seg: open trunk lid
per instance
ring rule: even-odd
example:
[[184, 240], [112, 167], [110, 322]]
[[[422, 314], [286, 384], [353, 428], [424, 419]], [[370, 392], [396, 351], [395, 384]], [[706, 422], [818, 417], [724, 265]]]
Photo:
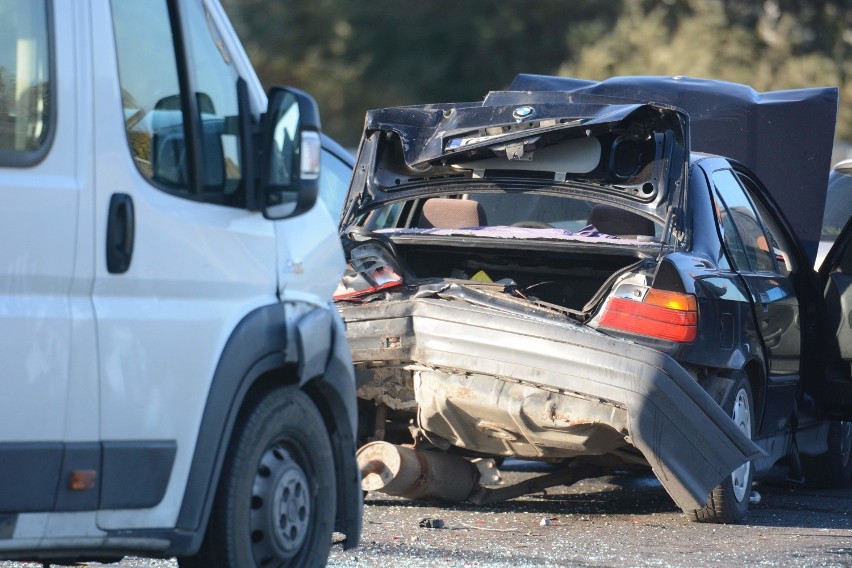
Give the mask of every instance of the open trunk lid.
[[688, 153], [688, 120], [684, 112], [666, 105], [640, 104], [611, 97], [546, 92], [492, 92], [480, 103], [452, 103], [373, 110], [367, 113], [365, 131], [340, 226], [347, 227], [360, 215], [390, 201], [437, 193], [446, 185], [489, 180], [503, 185], [513, 183], [512, 189], [523, 189], [524, 180], [548, 181], [552, 191], [563, 185], [582, 184], [589, 190], [631, 201], [662, 216], [660, 208], [670, 201], [673, 188], [683, 187]]

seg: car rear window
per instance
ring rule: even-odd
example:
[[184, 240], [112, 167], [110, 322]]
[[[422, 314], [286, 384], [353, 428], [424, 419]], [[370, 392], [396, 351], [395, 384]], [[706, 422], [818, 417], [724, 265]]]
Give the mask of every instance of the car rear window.
[[391, 203], [373, 212], [366, 221], [366, 227], [372, 230], [418, 232], [427, 231], [431, 234], [466, 234], [499, 238], [558, 239], [575, 237], [616, 239], [649, 242], [660, 242], [662, 226], [659, 220], [623, 205], [600, 203], [575, 197], [527, 192], [500, 192], [496, 191], [423, 198]]

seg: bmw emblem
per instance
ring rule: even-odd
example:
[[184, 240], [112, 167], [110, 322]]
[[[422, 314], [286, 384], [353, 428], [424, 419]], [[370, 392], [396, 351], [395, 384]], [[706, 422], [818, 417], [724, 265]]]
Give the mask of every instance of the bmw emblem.
[[521, 106], [514, 109], [513, 116], [517, 121], [521, 121], [525, 119], [529, 118], [535, 114], [535, 109], [530, 106]]

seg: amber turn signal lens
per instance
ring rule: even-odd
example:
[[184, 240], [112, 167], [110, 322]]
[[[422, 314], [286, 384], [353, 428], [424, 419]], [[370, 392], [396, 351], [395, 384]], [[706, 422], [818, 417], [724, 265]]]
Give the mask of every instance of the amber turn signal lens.
[[73, 491], [82, 491], [92, 489], [95, 487], [97, 476], [97, 472], [94, 470], [76, 470], [71, 473], [69, 477], [69, 489]]

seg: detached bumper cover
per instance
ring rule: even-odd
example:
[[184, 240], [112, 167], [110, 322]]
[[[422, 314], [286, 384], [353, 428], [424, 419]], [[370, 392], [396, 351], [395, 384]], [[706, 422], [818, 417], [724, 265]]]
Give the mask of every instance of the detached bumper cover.
[[385, 300], [358, 305], [339, 303], [355, 362], [412, 369], [422, 428], [468, 449], [487, 452], [495, 448], [469, 446], [469, 440], [506, 445], [518, 431], [530, 444], [519, 443], [517, 447], [548, 456], [546, 445], [581, 454], [607, 453], [612, 445], [626, 442], [640, 451], [677, 505], [686, 512], [703, 507], [711, 490], [737, 467], [763, 454], [677, 362], [663, 353], [604, 335], [554, 314], [523, 308], [520, 303], [456, 285], [446, 285], [401, 301]]

